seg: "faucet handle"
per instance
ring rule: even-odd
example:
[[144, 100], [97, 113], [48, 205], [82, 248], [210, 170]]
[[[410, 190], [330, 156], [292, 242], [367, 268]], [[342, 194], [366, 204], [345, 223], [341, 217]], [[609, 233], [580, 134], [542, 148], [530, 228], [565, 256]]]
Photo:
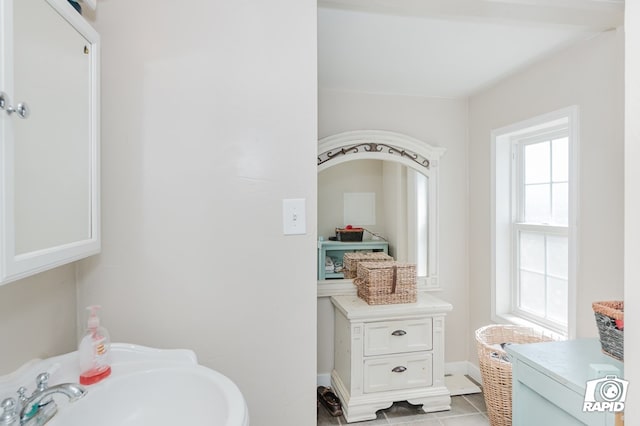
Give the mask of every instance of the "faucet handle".
[[0, 404], [0, 406], [3, 410], [0, 416], [0, 425], [11, 425], [18, 420], [17, 406], [14, 398], [5, 398]]
[[41, 392], [47, 389], [48, 387], [49, 374], [48, 372], [44, 372], [39, 374], [36, 378], [36, 383], [37, 387], [36, 390], [37, 392]]
[[18, 399], [22, 406], [27, 401], [28, 397], [26, 396], [27, 388], [23, 386], [22, 386], [18, 389], [17, 393], [18, 395]]

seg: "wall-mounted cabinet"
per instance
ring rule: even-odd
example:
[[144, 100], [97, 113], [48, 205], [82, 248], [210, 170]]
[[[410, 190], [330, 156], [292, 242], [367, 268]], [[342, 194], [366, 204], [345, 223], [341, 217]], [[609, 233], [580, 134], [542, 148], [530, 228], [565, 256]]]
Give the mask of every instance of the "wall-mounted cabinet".
[[100, 252], [99, 191], [99, 35], [66, 0], [0, 0], [0, 140], [0, 231], [0, 284], [22, 278]]

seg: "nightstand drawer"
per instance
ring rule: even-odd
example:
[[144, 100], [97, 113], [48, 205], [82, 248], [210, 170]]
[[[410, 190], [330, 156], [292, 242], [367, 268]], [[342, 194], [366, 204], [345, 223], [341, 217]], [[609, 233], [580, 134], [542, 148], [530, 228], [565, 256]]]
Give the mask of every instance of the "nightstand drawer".
[[418, 353], [420, 354], [394, 356], [392, 357], [382, 357], [374, 359], [366, 359], [364, 362], [364, 392], [367, 393], [432, 386], [433, 382], [432, 369], [432, 353]]
[[380, 322], [366, 323], [364, 327], [364, 356], [381, 355], [432, 350], [432, 318], [421, 318], [412, 320], [399, 320]]

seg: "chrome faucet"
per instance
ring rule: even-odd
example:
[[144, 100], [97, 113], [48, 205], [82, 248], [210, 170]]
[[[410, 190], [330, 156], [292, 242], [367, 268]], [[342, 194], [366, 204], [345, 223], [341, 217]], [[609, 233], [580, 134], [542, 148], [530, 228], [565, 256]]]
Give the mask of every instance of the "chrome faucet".
[[43, 425], [55, 415], [57, 411], [57, 406], [55, 402], [51, 397], [54, 394], [59, 393], [68, 397], [71, 402], [75, 401], [81, 398], [86, 394], [86, 390], [78, 384], [68, 383], [61, 384], [49, 387], [48, 384], [49, 373], [42, 373], [38, 375], [36, 380], [37, 386], [31, 396], [27, 398], [25, 394], [26, 389], [22, 388], [18, 391], [19, 397], [18, 403], [12, 398], [8, 398], [2, 401], [0, 408], [4, 409], [0, 417], [0, 426], [22, 426]]

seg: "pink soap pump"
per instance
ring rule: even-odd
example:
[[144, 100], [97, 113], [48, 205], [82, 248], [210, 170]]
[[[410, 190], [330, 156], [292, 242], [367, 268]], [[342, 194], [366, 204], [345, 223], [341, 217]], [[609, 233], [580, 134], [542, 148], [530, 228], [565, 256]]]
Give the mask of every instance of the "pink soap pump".
[[80, 373], [79, 382], [83, 385], [88, 385], [96, 383], [109, 376], [111, 372], [109, 357], [110, 343], [110, 339], [107, 330], [101, 326], [97, 311], [102, 307], [95, 305], [87, 307], [89, 314], [86, 331], [80, 342], [78, 352], [80, 368]]

